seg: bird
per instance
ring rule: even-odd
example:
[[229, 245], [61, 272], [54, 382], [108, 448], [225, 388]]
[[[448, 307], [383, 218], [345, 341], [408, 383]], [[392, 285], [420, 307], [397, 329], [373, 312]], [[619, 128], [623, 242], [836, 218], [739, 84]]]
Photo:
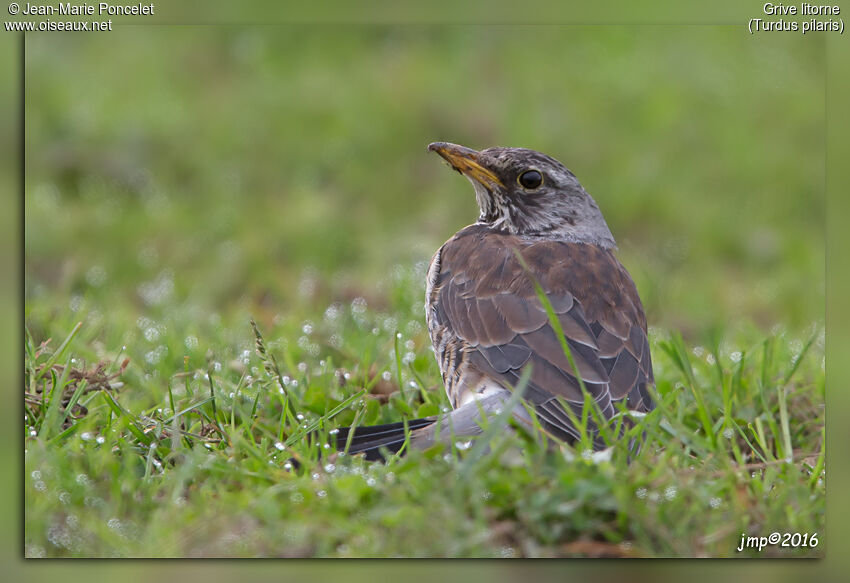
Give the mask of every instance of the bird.
[[[458, 231], [435, 252], [426, 275], [426, 323], [451, 409], [442, 415], [381, 425], [340, 429], [336, 434], [336, 449], [377, 461], [410, 448], [427, 448], [438, 442], [481, 434], [486, 424], [481, 417], [501, 413], [519, 389], [522, 406], [514, 406], [510, 412], [516, 426], [539, 427], [557, 443], [571, 445], [583, 439], [578, 420], [586, 419], [585, 434], [594, 451], [608, 447], [600, 424], [614, 425], [615, 416], [621, 418], [619, 438], [633, 420], [655, 408], [650, 392], [654, 379], [645, 312], [634, 281], [615, 255], [616, 243], [599, 207], [572, 172], [553, 157], [527, 148], [490, 147], [479, 151], [448, 142], [435, 142], [427, 146], [471, 182], [479, 211], [478, 221]], [[596, 417], [584, 410], [592, 401]]]

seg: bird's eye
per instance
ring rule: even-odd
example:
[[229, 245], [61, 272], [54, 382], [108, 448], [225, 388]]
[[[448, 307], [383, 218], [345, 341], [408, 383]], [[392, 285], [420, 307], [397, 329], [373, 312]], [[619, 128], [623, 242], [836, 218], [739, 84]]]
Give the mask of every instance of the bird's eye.
[[531, 190], [538, 188], [542, 184], [543, 180], [542, 174], [535, 170], [527, 170], [518, 177], [518, 181], [521, 186], [526, 189]]

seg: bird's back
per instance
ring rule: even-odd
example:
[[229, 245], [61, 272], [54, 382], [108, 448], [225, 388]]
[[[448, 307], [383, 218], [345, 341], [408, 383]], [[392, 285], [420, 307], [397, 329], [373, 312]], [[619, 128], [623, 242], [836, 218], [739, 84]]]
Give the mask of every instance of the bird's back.
[[[643, 309], [633, 281], [610, 248], [541, 237], [528, 237], [500, 232], [482, 223], [464, 228], [442, 246], [435, 255], [428, 271], [426, 308], [428, 327], [448, 395], [455, 408], [493, 389], [508, 389], [517, 385], [524, 368], [531, 365], [531, 375], [525, 394], [544, 427], [554, 436], [572, 443], [579, 435], [564, 406], [580, 416], [585, 400], [582, 385], [596, 403], [607, 420], [615, 414], [615, 403], [625, 401], [627, 408], [644, 413], [653, 407], [647, 388], [654, 380]], [[554, 327], [539, 296], [535, 281], [547, 299], [558, 321]], [[574, 364], [568, 358], [556, 328], [561, 327]]]

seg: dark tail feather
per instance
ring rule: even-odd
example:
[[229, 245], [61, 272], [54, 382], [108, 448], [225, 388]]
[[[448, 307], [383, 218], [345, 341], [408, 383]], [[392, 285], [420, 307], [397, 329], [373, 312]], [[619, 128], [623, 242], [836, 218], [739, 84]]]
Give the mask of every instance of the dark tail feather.
[[383, 449], [395, 454], [400, 450], [406, 439], [406, 428], [412, 431], [432, 424], [437, 420], [433, 418], [422, 418], [400, 422], [371, 426], [360, 426], [353, 428], [353, 435], [348, 443], [352, 428], [340, 428], [335, 437], [336, 441], [335, 445], [338, 451], [344, 451], [347, 445], [349, 454], [365, 454], [365, 460], [384, 460]]

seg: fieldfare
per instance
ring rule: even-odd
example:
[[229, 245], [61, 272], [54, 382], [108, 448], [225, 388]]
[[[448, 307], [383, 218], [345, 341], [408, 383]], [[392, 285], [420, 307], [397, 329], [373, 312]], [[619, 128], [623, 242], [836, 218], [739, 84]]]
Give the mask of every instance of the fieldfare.
[[[547, 434], [571, 444], [581, 437], [575, 421], [582, 418], [586, 404], [594, 401], [597, 411], [586, 428], [595, 450], [606, 447], [595, 419], [611, 426], [622, 402], [630, 412], [646, 413], [654, 407], [648, 388], [654, 381], [643, 306], [631, 277], [613, 253], [617, 246], [597, 204], [568, 169], [548, 155], [522, 148], [491, 148], [480, 151], [440, 141], [428, 146], [472, 183], [480, 213], [477, 222], [459, 231], [438, 250], [431, 261], [426, 279], [426, 319], [447, 395], [454, 410], [441, 416], [385, 425], [340, 430], [336, 437], [337, 449], [366, 454], [367, 459], [382, 459], [385, 451], [398, 452], [409, 438], [410, 447], [427, 447], [440, 440], [481, 434], [482, 416], [502, 410], [516, 388], [522, 384], [524, 405], [510, 411], [517, 424], [531, 426], [533, 415]], [[528, 366], [530, 375], [521, 384], [520, 380]], [[628, 415], [617, 427], [629, 426]]]

